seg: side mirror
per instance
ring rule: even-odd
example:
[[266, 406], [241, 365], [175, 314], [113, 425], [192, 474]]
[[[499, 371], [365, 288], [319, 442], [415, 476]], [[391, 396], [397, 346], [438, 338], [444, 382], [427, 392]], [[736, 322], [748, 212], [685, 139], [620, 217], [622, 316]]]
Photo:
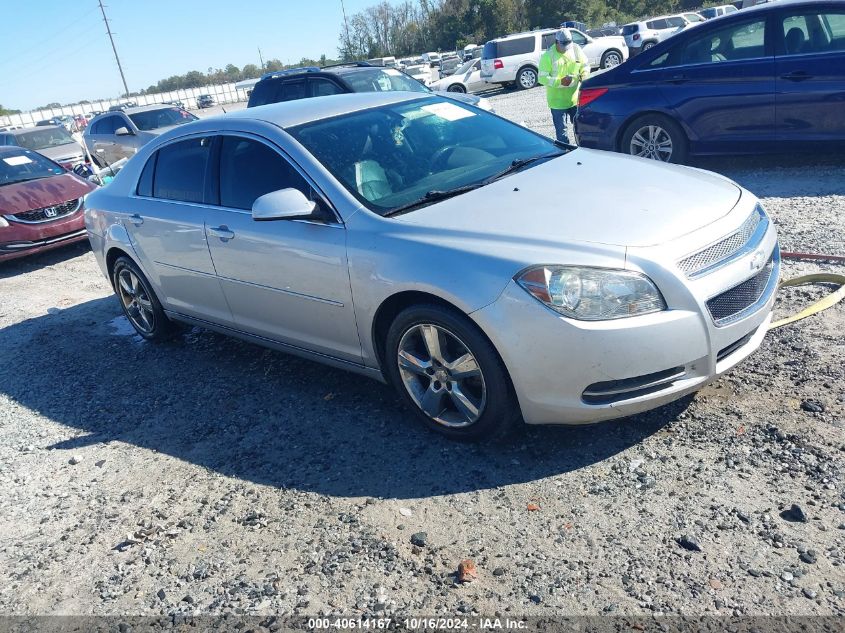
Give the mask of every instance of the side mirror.
[[123, 136], [134, 135], [134, 132], [130, 131], [127, 127], [123, 126], [121, 126], [115, 130], [115, 134], [118, 136]]
[[270, 221], [274, 220], [306, 218], [313, 215], [317, 207], [316, 202], [308, 200], [302, 192], [294, 188], [287, 188], [266, 194], [256, 199], [252, 206], [252, 216], [255, 221]]

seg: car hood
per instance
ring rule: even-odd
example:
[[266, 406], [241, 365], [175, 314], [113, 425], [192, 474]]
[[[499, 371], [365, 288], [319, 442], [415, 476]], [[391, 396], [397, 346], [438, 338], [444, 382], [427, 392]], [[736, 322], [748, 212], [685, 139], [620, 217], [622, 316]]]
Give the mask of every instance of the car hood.
[[439, 80], [432, 86], [433, 92], [439, 96], [461, 102], [477, 107], [482, 98], [471, 94], [451, 92], [434, 89], [435, 86], [440, 86], [443, 79]]
[[641, 247], [662, 244], [699, 229], [727, 215], [740, 199], [741, 191], [734, 182], [710, 172], [595, 150], [577, 149], [566, 155], [523, 170], [484, 187], [397, 217], [401, 222], [441, 230], [450, 230], [532, 241], [578, 242], [631, 247]]
[[72, 142], [57, 146], [36, 150], [41, 154], [54, 161], [58, 162], [66, 159], [77, 158], [83, 156], [83, 150], [80, 144], [76, 142]]
[[0, 215], [11, 215], [60, 204], [83, 196], [96, 188], [94, 184], [83, 180], [70, 173], [64, 174], [27, 182], [12, 184], [0, 187]]

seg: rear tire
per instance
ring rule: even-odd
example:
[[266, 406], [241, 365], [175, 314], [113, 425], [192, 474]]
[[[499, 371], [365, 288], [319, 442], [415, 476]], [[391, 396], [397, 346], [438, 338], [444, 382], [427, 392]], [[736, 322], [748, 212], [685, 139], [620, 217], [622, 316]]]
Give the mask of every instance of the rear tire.
[[623, 56], [621, 52], [615, 49], [608, 49], [602, 56], [600, 63], [600, 69], [607, 69], [620, 65], [623, 61]]
[[527, 90], [535, 87], [538, 82], [538, 77], [537, 70], [529, 66], [527, 66], [520, 69], [517, 74], [515, 84], [518, 89]]
[[112, 283], [120, 302], [124, 314], [138, 334], [147, 340], [158, 341], [166, 340], [172, 336], [176, 329], [174, 325], [167, 317], [149, 282], [136, 264], [129, 257], [121, 256], [115, 262], [112, 272]]
[[429, 428], [451, 439], [472, 441], [499, 439], [509, 434], [521, 419], [518, 403], [505, 367], [493, 346], [470, 319], [455, 310], [434, 303], [408, 307], [396, 316], [387, 333], [383, 366], [387, 377], [418, 418]]
[[447, 91], [449, 92], [458, 93], [465, 93], [467, 92], [465, 87], [461, 84], [453, 84], [448, 87]]
[[647, 42], [642, 45], [642, 46], [641, 50], [644, 51], [648, 50], [656, 45], [656, 42]]
[[620, 150], [624, 153], [634, 156], [678, 164], [684, 162], [688, 155], [688, 141], [681, 127], [669, 117], [658, 114], [649, 114], [637, 118], [626, 127], [620, 142]]

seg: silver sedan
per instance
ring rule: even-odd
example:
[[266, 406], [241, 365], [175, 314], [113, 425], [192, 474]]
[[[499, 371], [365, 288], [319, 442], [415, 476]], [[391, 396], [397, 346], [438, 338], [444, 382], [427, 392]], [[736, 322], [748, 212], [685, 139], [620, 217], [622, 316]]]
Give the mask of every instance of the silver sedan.
[[696, 390], [752, 353], [765, 337], [780, 269], [776, 232], [755, 196], [727, 179], [703, 171], [561, 145], [482, 110], [433, 95], [389, 92], [331, 96], [259, 107], [183, 125], [144, 145], [109, 186], [89, 194], [85, 220], [93, 249], [131, 324], [145, 339], [158, 340], [172, 334], [173, 321], [195, 324], [392, 383], [425, 424], [453, 438], [499, 436], [518, 424], [580, 424], [624, 416], [662, 405]]

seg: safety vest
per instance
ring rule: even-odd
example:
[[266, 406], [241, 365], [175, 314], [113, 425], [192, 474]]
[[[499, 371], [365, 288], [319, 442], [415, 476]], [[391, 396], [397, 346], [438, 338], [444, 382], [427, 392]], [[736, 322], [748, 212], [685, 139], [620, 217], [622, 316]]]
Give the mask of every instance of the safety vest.
[[[538, 82], [546, 86], [547, 102], [550, 109], [566, 109], [577, 106], [580, 84], [589, 74], [589, 63], [581, 48], [575, 44], [562, 53], [558, 52], [557, 48], [554, 44], [542, 54], [539, 64]], [[568, 86], [562, 85], [561, 80], [568, 75], [572, 76], [574, 81]]]

